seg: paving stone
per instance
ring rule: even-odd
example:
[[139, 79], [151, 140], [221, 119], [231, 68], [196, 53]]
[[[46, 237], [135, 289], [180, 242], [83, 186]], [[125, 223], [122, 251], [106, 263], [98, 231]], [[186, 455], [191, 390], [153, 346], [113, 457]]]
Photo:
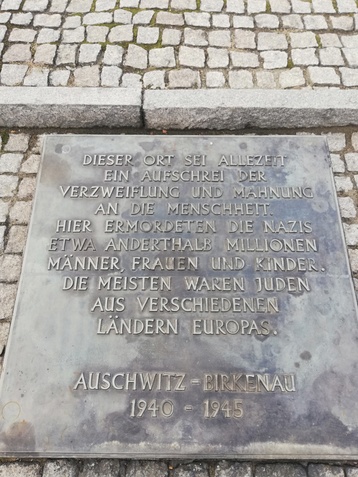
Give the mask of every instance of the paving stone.
[[45, 11], [48, 6], [49, 2], [49, 0], [25, 0], [23, 7], [22, 6], [23, 11], [40, 12], [41, 12]]
[[134, 25], [138, 24], [149, 25], [154, 15], [154, 10], [143, 10], [145, 11], [140, 11], [134, 15], [132, 22]]
[[247, 49], [256, 49], [256, 45], [255, 34], [254, 32], [248, 31], [242, 30], [244, 31], [235, 31], [235, 47], [237, 48], [246, 50]]
[[266, 0], [247, 0], [247, 10], [248, 14], [251, 14], [265, 12], [266, 10]]
[[255, 477], [288, 477], [286, 476], [295, 477], [306, 477], [306, 472], [304, 467], [299, 464], [260, 464], [256, 466], [255, 473]]
[[81, 26], [75, 29], [63, 30], [62, 37], [62, 42], [65, 43], [78, 43], [76, 44], [83, 42], [85, 38], [85, 27]]
[[[357, 477], [358, 473], [358, 468], [354, 467], [346, 467], [346, 473], [347, 477]], [[358, 237], [358, 226], [354, 226], [354, 235], [355, 243], [352, 245], [357, 245]], [[353, 227], [352, 225], [351, 227]]]
[[45, 462], [44, 468], [43, 472], [42, 477], [77, 477], [78, 472], [76, 462], [63, 459], [58, 460], [49, 460]]
[[30, 150], [31, 154], [41, 154], [43, 147], [42, 147], [44, 142], [45, 136], [43, 135], [33, 136], [32, 146]]
[[23, 163], [21, 166], [21, 172], [23, 173], [32, 174], [30, 173], [36, 174], [38, 171], [41, 157], [40, 154], [31, 154]]
[[145, 88], [152, 89], [165, 89], [164, 71], [149, 71], [143, 75], [143, 83]]
[[323, 464], [309, 464], [308, 469], [308, 477], [344, 477], [344, 471], [342, 467], [338, 466], [329, 465]]
[[18, 191], [17, 195], [20, 200], [25, 199], [29, 199], [33, 197], [35, 191], [36, 183], [36, 179], [34, 178], [26, 177], [21, 180]]
[[169, 0], [141, 0], [140, 4], [140, 8], [143, 9], [153, 8], [160, 9], [168, 9], [169, 4]]
[[352, 145], [355, 151], [358, 151], [358, 132], [354, 132], [351, 137]]
[[309, 30], [323, 30], [328, 29], [328, 26], [324, 16], [320, 15], [307, 15], [303, 17], [304, 24], [306, 29]]
[[96, 25], [101, 24], [112, 23], [113, 19], [113, 14], [109, 12], [93, 12], [85, 15], [84, 14], [83, 20], [83, 24], [86, 25]]
[[344, 65], [344, 61], [342, 56], [341, 51], [339, 48], [329, 47], [325, 48], [319, 49], [320, 62], [322, 65], [335, 66], [340, 66]]
[[27, 226], [18, 225], [14, 225], [10, 228], [8, 240], [5, 252], [8, 253], [22, 253], [24, 249], [26, 243], [27, 233]]
[[21, 84], [23, 80], [28, 69], [27, 65], [3, 64], [0, 76], [0, 80], [2, 85], [9, 86], [13, 86]]
[[60, 32], [59, 30], [43, 28], [44, 29], [41, 29], [38, 36], [37, 41], [38, 44], [47, 43], [51, 43], [56, 42], [59, 40], [60, 36]]
[[174, 10], [196, 10], [197, 8], [196, 0], [171, 0], [171, 8]]
[[338, 75], [332, 67], [322, 67], [308, 66], [308, 73], [312, 82], [312, 84], [317, 85], [340, 85], [340, 79]]
[[127, 55], [125, 61], [125, 65], [134, 68], [139, 69], [143, 69], [147, 68], [148, 64], [148, 53], [145, 49], [131, 43], [128, 47]]
[[95, 63], [101, 50], [101, 45], [97, 44], [82, 44], [79, 49], [79, 62], [82, 64], [91, 63]]
[[226, 14], [213, 14], [212, 17], [212, 26], [216, 28], [230, 28], [230, 16]]
[[339, 154], [330, 154], [331, 161], [332, 165], [332, 169], [334, 173], [344, 173], [345, 171], [345, 165], [343, 160], [341, 159]]
[[357, 67], [358, 65], [358, 48], [343, 48], [342, 50], [345, 57], [350, 67]]
[[[3, 320], [7, 319], [11, 319], [16, 298], [17, 284], [10, 284], [0, 283], [0, 301], [2, 306], [0, 308], [0, 319]], [[11, 477], [11, 472], [17, 472], [12, 474], [14, 476], [23, 476], [23, 477], [27, 476], [26, 471], [22, 473], [18, 473], [18, 469], [14, 469], [14, 467], [7, 469], [5, 465], [3, 465], [3, 475]], [[37, 473], [33, 475], [38, 475]]]
[[[12, 15], [11, 12], [0, 12], [0, 23], [7, 23]], [[0, 6], [1, 8], [1, 4]], [[26, 15], [25, 13], [24, 15]]]
[[337, 152], [343, 150], [346, 146], [346, 141], [345, 134], [343, 133], [329, 133], [325, 135], [325, 136], [327, 140], [329, 149], [332, 152]]
[[349, 48], [358, 48], [358, 35], [351, 35], [349, 36], [345, 35], [341, 35], [340, 39], [344, 47]]
[[226, 11], [230, 13], [236, 13], [241, 14], [245, 12], [245, 7], [244, 0], [226, 0]]
[[27, 26], [31, 23], [33, 18], [33, 14], [30, 12], [26, 12], [28, 13], [16, 13], [12, 15], [11, 20], [11, 24], [16, 25], [20, 25]]
[[358, 9], [355, 0], [337, 0], [337, 4], [338, 12], [341, 13], [356, 13]]
[[280, 51], [264, 51], [260, 53], [260, 54], [264, 61], [264, 68], [267, 69], [275, 69], [288, 67], [287, 66], [288, 57], [287, 59], [287, 53]]
[[[5, 246], [5, 235], [6, 227], [4, 225], [0, 225], [0, 253], [3, 253]], [[1, 288], [0, 290], [1, 292]], [[1, 298], [1, 294], [0, 296]]]
[[294, 65], [317, 65], [319, 64], [319, 60], [316, 55], [316, 49], [314, 48], [306, 48], [302, 49], [292, 49], [291, 51], [291, 55], [292, 61]]
[[93, 0], [70, 0], [70, 2], [68, 6], [67, 7], [66, 11], [70, 13], [86, 13], [90, 11], [92, 6]]
[[162, 35], [162, 45], [171, 45], [175, 46], [180, 44], [181, 40], [182, 33], [181, 30], [173, 29], [164, 29]]
[[122, 77], [121, 84], [120, 86], [124, 88], [140, 88], [142, 84], [142, 76], [138, 74], [132, 73], [124, 73]]
[[68, 64], [74, 64], [75, 62], [76, 57], [77, 45], [60, 45], [58, 48], [57, 52], [56, 63], [57, 65]]
[[1, 7], [2, 10], [7, 10], [14, 11], [19, 9], [21, 4], [24, 1], [22, 0], [3, 0]]
[[83, 468], [80, 472], [78, 477], [118, 477], [119, 473], [120, 464], [118, 460], [114, 459], [102, 459], [97, 461], [89, 460], [85, 462]]
[[36, 52], [34, 58], [34, 63], [51, 64], [52, 66], [56, 53], [57, 49], [56, 45], [47, 44], [43, 44], [37, 46]]
[[110, 42], [114, 43], [117, 42], [122, 42], [133, 41], [133, 26], [131, 25], [122, 25], [114, 27], [110, 30], [110, 32], [108, 37]]
[[138, 28], [137, 39], [137, 43], [142, 44], [154, 44], [158, 42], [159, 36], [159, 28], [153, 27], [140, 27]]
[[303, 32], [295, 33], [293, 32], [289, 34], [290, 38], [291, 47], [294, 48], [303, 48], [316, 47], [318, 46], [316, 37], [314, 33], [310, 32]]
[[346, 161], [348, 171], [352, 171], [357, 172], [358, 170], [358, 153], [348, 153], [346, 154], [345, 155], [345, 163]]
[[300, 15], [294, 14], [290, 14], [292, 15], [284, 15], [281, 17], [283, 28], [295, 29], [299, 30], [304, 29], [303, 23], [301, 19]]
[[255, 16], [255, 22], [257, 27], [260, 28], [272, 28], [277, 29], [279, 26], [279, 20], [277, 16], [276, 15], [268, 14], [259, 14]]
[[259, 62], [257, 53], [249, 52], [236, 52], [234, 51], [230, 53], [232, 64], [234, 67], [243, 68], [255, 68], [259, 66]]
[[174, 53], [174, 47], [163, 47], [161, 48], [154, 48], [149, 51], [149, 64], [151, 67], [164, 68], [175, 67], [176, 65]]
[[335, 9], [332, 3], [332, 0], [312, 0], [312, 5], [314, 13], [336, 13]]
[[26, 62], [30, 60], [31, 56], [30, 45], [16, 44], [14, 44], [9, 46], [9, 47], [5, 52], [3, 56], [3, 61], [6, 62]]
[[[357, 224], [353, 224], [349, 225], [350, 224], [343, 223], [343, 227], [344, 231], [346, 244], [350, 246], [354, 246], [358, 245], [358, 226]], [[352, 477], [356, 477], [357, 472], [349, 472], [347, 471], [348, 469], [346, 468], [347, 476]], [[357, 471], [357, 468], [352, 468], [354, 469]]]
[[19, 170], [21, 162], [23, 158], [23, 154], [7, 153], [0, 155], [0, 173], [17, 173]]
[[289, 1], [287, 0], [269, 0], [270, 8], [271, 12], [276, 13], [290, 13], [291, 11], [291, 6]]
[[28, 148], [30, 137], [28, 134], [10, 134], [9, 138], [5, 146], [4, 145], [4, 150], [7, 152], [26, 152]]
[[258, 71], [256, 74], [256, 78], [257, 84], [260, 88], [267, 89], [272, 89], [276, 88], [276, 84], [274, 75], [272, 72], [266, 71]]
[[355, 250], [349, 249], [348, 252], [351, 266], [352, 272], [357, 272], [358, 270], [358, 250]]
[[184, 42], [186, 45], [197, 46], [207, 46], [208, 44], [207, 36], [207, 32], [201, 29], [185, 28], [184, 31]]
[[50, 12], [54, 12], [63, 13], [65, 10], [67, 6], [69, 0], [52, 0], [51, 3], [51, 5], [49, 10]]
[[124, 51], [123, 47], [115, 45], [107, 45], [106, 48], [103, 59], [103, 63], [107, 65], [118, 65], [122, 64], [122, 60]]
[[109, 30], [109, 28], [105, 26], [88, 26], [86, 29], [86, 38], [88, 42], [93, 43], [102, 43], [106, 42], [106, 40]]
[[28, 29], [24, 29], [14, 28], [11, 32], [9, 37], [9, 41], [11, 42], [22, 43], [30, 43], [34, 40], [37, 33], [36, 30]]
[[276, 33], [258, 32], [258, 45], [257, 47], [259, 51], [266, 50], [285, 50], [288, 48], [288, 44], [285, 35], [280, 33]]
[[226, 68], [229, 64], [229, 57], [228, 52], [226, 49], [218, 48], [208, 48], [207, 50], [208, 58], [207, 63], [209, 68]]
[[231, 462], [226, 461], [222, 461], [216, 464], [214, 477], [252, 477], [253, 475], [252, 468], [251, 464], [247, 463]]
[[132, 23], [132, 12], [125, 10], [121, 9], [114, 11], [114, 22], [117, 23], [124, 24], [128, 24], [128, 25]]
[[208, 27], [210, 27], [210, 14], [204, 12], [200, 13], [190, 12], [185, 12], [184, 15], [185, 20], [185, 24], [189, 26]]
[[354, 29], [354, 20], [351, 16], [337, 17], [331, 16], [330, 19], [332, 24], [332, 28], [335, 30], [339, 30], [350, 31]]
[[65, 69], [57, 69], [51, 72], [50, 71], [49, 80], [49, 84], [52, 86], [67, 86], [70, 75], [70, 71], [69, 71]]
[[208, 477], [208, 469], [207, 464], [203, 463], [204, 464], [198, 463], [194, 463], [192, 464], [180, 465], [176, 468], [174, 469], [173, 473], [173, 477]]
[[229, 86], [232, 88], [240, 89], [253, 88], [253, 82], [252, 75], [249, 71], [245, 71], [242, 70], [238, 71], [229, 71]]
[[184, 21], [183, 14], [160, 11], [157, 15], [156, 18], [156, 23], [160, 25], [173, 26], [180, 26], [184, 25]]
[[231, 34], [230, 30], [215, 30], [213, 31], [209, 31], [208, 34], [208, 38], [209, 44], [210, 46], [225, 47], [230, 47], [231, 45]]
[[179, 50], [179, 61], [180, 65], [200, 68], [204, 67], [205, 61], [205, 55], [203, 49], [193, 47], [181, 46]]
[[[0, 281], [9, 282], [14, 282], [18, 280], [20, 276], [21, 269], [22, 257], [18, 255], [10, 254], [4, 254], [0, 259]], [[0, 464], [0, 475], [8, 476], [12, 475], [18, 477], [22, 476], [27, 477], [31, 475], [38, 476], [42, 474], [36, 473], [32, 473], [30, 469], [24, 467], [20, 467], [15, 471], [11, 469], [14, 473], [9, 472], [10, 469], [6, 468], [5, 470], [5, 466]], [[36, 469], [40, 469], [39, 465]]]
[[[28, 223], [30, 218], [32, 205], [32, 202], [28, 201], [18, 201], [11, 207], [10, 212], [10, 219], [11, 223], [26, 224]], [[1, 193], [1, 188], [0, 190], [0, 195]], [[1, 183], [1, 179], [0, 177], [0, 181]]]
[[105, 11], [114, 9], [116, 5], [117, 1], [118, 0], [97, 0], [95, 10], [98, 11]]
[[169, 71], [169, 76], [168, 74], [169, 82], [169, 88], [199, 88], [201, 85], [200, 76], [198, 71], [194, 71], [189, 69], [182, 69], [178, 70], [173, 70]]
[[139, 0], [120, 0], [120, 6], [123, 8], [138, 8], [139, 4]]
[[334, 33], [323, 33], [319, 35], [322, 47], [340, 47], [343, 45], [342, 44], [338, 35]]
[[224, 4], [224, 0], [201, 0], [200, 3], [200, 10], [210, 12], [221, 12], [223, 8]]
[[244, 29], [250, 29], [254, 28], [254, 21], [252, 17], [246, 16], [241, 16], [235, 15], [233, 18], [233, 27], [237, 29], [239, 28]]
[[94, 65], [92, 66], [86, 66], [80, 67], [75, 69], [74, 74], [74, 86], [90, 86], [94, 87], [99, 86], [99, 65]]
[[220, 88], [224, 86], [225, 84], [225, 77], [223, 73], [218, 71], [210, 71], [206, 73], [206, 87], [211, 88]]
[[351, 179], [349, 178], [351, 177], [344, 177], [336, 176], [334, 179], [337, 192], [348, 192], [352, 190], [353, 188], [353, 184]]
[[2, 200], [0, 200], [0, 223], [4, 223], [6, 221], [9, 211], [9, 207], [10, 203], [6, 201]]
[[28, 70], [24, 79], [24, 86], [47, 86], [48, 84], [48, 76], [50, 72], [51, 71], [47, 68], [38, 67], [34, 66]]
[[38, 14], [34, 16], [34, 21], [33, 23], [35, 27], [40, 27], [38, 26], [44, 27], [55, 28], [60, 26], [62, 22], [62, 19], [60, 14]]

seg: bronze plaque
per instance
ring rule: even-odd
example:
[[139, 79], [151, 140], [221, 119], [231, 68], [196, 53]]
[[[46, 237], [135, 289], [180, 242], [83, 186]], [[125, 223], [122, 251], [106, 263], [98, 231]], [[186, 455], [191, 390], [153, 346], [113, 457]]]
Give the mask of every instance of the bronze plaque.
[[19, 291], [2, 377], [0, 455], [99, 457], [222, 457], [229, 458], [358, 459], [358, 335], [356, 305], [326, 143], [322, 137], [86, 136], [48, 136], [45, 145]]

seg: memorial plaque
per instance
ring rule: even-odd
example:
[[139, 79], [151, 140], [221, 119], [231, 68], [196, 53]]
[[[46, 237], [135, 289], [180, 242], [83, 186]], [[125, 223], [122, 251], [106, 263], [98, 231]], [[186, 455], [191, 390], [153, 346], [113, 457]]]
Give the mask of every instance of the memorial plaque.
[[190, 457], [290, 459], [358, 459], [358, 336], [356, 302], [345, 248], [327, 146], [321, 137], [81, 136], [47, 136], [18, 296], [2, 377], [0, 451], [2, 456], [149, 457]]

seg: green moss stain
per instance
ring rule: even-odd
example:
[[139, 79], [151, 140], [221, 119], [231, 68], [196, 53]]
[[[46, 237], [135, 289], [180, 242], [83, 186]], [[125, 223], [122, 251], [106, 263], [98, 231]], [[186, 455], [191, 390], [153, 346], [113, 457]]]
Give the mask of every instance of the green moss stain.
[[287, 67], [288, 69], [292, 69], [294, 66], [294, 64], [291, 58], [289, 58], [287, 62]]
[[317, 33], [315, 36], [318, 47], [318, 48], [322, 48], [322, 42], [320, 37]]
[[9, 139], [9, 135], [8, 131], [3, 131], [1, 134], [2, 146], [5, 146], [7, 143]]
[[266, 3], [266, 13], [271, 13], [271, 6], [269, 1], [267, 0]]

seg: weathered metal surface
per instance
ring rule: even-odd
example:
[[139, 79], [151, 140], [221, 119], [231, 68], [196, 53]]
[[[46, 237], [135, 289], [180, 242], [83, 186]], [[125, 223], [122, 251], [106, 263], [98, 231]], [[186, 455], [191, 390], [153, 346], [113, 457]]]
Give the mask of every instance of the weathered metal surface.
[[325, 140], [315, 137], [50, 136], [46, 142], [16, 308], [2, 377], [0, 450], [2, 455], [163, 457], [321, 458], [338, 459], [358, 458], [358, 382], [357, 313]]

